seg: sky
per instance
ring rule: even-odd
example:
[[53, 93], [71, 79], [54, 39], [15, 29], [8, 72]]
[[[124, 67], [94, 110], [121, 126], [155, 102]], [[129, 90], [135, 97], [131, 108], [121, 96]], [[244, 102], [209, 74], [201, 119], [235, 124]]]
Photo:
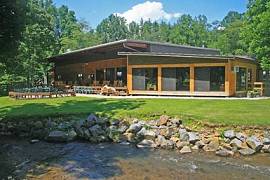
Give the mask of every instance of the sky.
[[183, 14], [189, 14], [193, 16], [197, 16], [201, 14], [206, 15], [208, 22], [212, 22], [216, 20], [222, 20], [226, 15], [230, 11], [237, 11], [241, 13], [245, 12], [248, 0], [147, 0], [80, 0], [54, 0], [55, 5], [58, 7], [62, 5], [67, 5], [71, 10], [75, 11], [76, 17], [79, 19], [84, 19], [89, 23], [91, 27], [95, 28], [103, 19], [107, 17], [111, 14], [116, 14], [126, 18], [128, 22], [134, 21], [138, 22], [141, 18], [145, 20], [159, 21], [162, 20], [170, 22], [173, 22], [179, 17]]

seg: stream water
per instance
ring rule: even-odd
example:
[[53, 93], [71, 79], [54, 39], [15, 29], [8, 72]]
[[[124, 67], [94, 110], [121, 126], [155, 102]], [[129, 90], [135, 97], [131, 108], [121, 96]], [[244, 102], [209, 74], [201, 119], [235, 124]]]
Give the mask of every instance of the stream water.
[[215, 156], [213, 153], [195, 153], [183, 155], [176, 151], [139, 149], [131, 145], [112, 144], [108, 143], [102, 144], [92, 144], [84, 142], [75, 142], [63, 144], [57, 144], [42, 142], [31, 144], [27, 141], [14, 138], [0, 137], [0, 179], [6, 179], [10, 178], [19, 179], [96, 179], [142, 179], [146, 180], [151, 179], [160, 179], [164, 180], [169, 179], [246, 179], [270, 179], [270, 154], [263, 154], [247, 157], [225, 158]]

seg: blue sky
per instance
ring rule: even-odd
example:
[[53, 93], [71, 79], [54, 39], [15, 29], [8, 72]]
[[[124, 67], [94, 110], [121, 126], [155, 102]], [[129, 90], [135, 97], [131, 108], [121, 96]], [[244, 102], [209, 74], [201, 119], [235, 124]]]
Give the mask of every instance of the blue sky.
[[76, 15], [79, 19], [81, 18], [86, 20], [91, 26], [95, 28], [97, 24], [101, 22], [101, 20], [113, 13], [117, 13], [121, 16], [125, 17], [129, 21], [137, 21], [142, 18], [145, 19], [159, 20], [163, 20], [172, 22], [178, 17], [183, 14], [189, 14], [193, 16], [196, 16], [200, 14], [203, 14], [207, 16], [209, 22], [216, 20], [222, 20], [225, 15], [230, 11], [237, 11], [242, 13], [246, 11], [246, 6], [249, 0], [155, 0], [151, 1], [139, 0], [54, 0], [55, 6], [67, 5], [71, 10], [75, 11]]

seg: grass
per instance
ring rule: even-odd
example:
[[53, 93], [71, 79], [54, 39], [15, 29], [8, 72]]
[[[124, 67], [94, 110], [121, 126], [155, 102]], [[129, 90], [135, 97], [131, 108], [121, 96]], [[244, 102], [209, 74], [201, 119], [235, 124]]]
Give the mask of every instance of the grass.
[[0, 97], [0, 117], [4, 119], [16, 119], [18, 120], [30, 117], [37, 117], [60, 116], [68, 115], [85, 116], [90, 113], [105, 114], [114, 118], [133, 117], [148, 119], [155, 118], [160, 115], [164, 114], [181, 117], [187, 120], [189, 119], [189, 122], [200, 121], [209, 123], [231, 125], [251, 125], [270, 126], [270, 99], [258, 100], [226, 100], [186, 99], [103, 99], [80, 97], [72, 97], [52, 99], [24, 100], [15, 100], [8, 97]]

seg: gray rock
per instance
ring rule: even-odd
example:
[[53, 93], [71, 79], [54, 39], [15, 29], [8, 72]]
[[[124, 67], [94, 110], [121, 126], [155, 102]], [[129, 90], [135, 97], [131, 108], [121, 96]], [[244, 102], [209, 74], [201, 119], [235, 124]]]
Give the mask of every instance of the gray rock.
[[235, 137], [235, 133], [234, 130], [228, 130], [224, 131], [224, 137], [231, 139], [233, 139]]
[[68, 132], [68, 141], [72, 141], [76, 139], [77, 135], [77, 133], [73, 130], [72, 130]]
[[128, 128], [126, 132], [129, 133], [135, 133], [139, 132], [142, 128], [142, 125], [139, 123], [134, 123], [136, 124], [131, 124], [129, 128]]
[[193, 132], [188, 132], [189, 139], [188, 140], [189, 142], [193, 144], [200, 140], [200, 139], [197, 133]]
[[179, 129], [179, 135], [180, 141], [189, 141], [189, 136], [186, 130], [187, 129], [181, 129], [183, 128]]
[[266, 153], [270, 153], [270, 145], [264, 145], [262, 149], [262, 152]]
[[266, 145], [270, 145], [270, 138], [264, 138], [263, 140], [263, 144]]
[[83, 138], [87, 139], [88, 141], [91, 137], [91, 135], [88, 129], [84, 128], [83, 131]]
[[156, 137], [156, 133], [155, 132], [151, 130], [147, 130], [143, 127], [137, 134], [139, 136], [144, 138], [145, 139], [150, 140], [154, 140]]
[[216, 151], [216, 155], [219, 156], [224, 157], [233, 156], [234, 154], [234, 152], [223, 148], [221, 149]]
[[118, 130], [117, 126], [112, 125], [108, 127], [107, 130], [108, 137], [114, 142], [120, 142], [120, 136], [121, 134]]
[[162, 125], [166, 125], [170, 117], [166, 115], [162, 115], [161, 117], [160, 115], [160, 118], [157, 124], [160, 126]]
[[124, 125], [120, 125], [118, 129], [119, 132], [122, 133], [126, 132], [126, 131], [128, 128], [128, 126], [123, 124]]
[[252, 136], [246, 139], [246, 141], [247, 145], [251, 148], [257, 152], [260, 151], [263, 146], [262, 142], [255, 136]]
[[176, 143], [176, 147], [179, 149], [183, 148], [184, 146], [188, 146], [189, 144], [189, 142], [183, 141], [179, 141]]
[[89, 128], [89, 132], [90, 132], [92, 136], [96, 137], [105, 133], [103, 129], [102, 129], [100, 125], [97, 124]]
[[238, 150], [241, 155], [252, 155], [256, 153], [256, 151], [252, 149], [248, 148], [244, 148], [246, 149], [242, 149]]
[[120, 121], [118, 120], [113, 120], [111, 123], [111, 125], [117, 126], [118, 124], [119, 126]]
[[240, 133], [237, 133], [235, 134], [236, 138], [242, 141], [243, 143], [246, 139], [248, 137], [244, 134], [239, 132]]
[[215, 140], [211, 141], [208, 145], [207, 143], [203, 148], [204, 151], [209, 152], [217, 151], [219, 147], [219, 142]]
[[182, 125], [182, 121], [180, 119], [174, 118], [175, 119], [170, 119], [170, 121], [172, 124], [177, 126], [178, 127], [181, 123]]
[[202, 147], [206, 145], [205, 144], [204, 142], [200, 140], [201, 141], [198, 141], [194, 144], [196, 145], [200, 148], [204, 148]]
[[109, 119], [106, 117], [100, 117], [102, 118], [97, 118], [96, 123], [102, 126], [107, 125], [105, 124], [109, 124]]
[[137, 144], [137, 147], [142, 148], [152, 148], [156, 147], [156, 145], [153, 140], [149, 140], [145, 139], [143, 140]]
[[167, 142], [167, 141], [164, 136], [158, 135], [155, 141], [156, 143], [156, 144], [160, 146], [165, 144], [166, 146]]
[[180, 151], [181, 154], [191, 153], [192, 152], [190, 147], [188, 146], [184, 146]]
[[68, 141], [68, 134], [66, 132], [62, 131], [59, 131], [58, 130], [50, 132], [47, 138], [46, 139], [47, 141], [52, 142], [64, 142]]
[[235, 147], [239, 149], [243, 148], [242, 141], [236, 138], [234, 138], [230, 143], [231, 146], [234, 147]]
[[91, 127], [91, 126], [95, 125], [98, 120], [98, 119], [94, 114], [90, 114], [87, 118], [87, 119], [84, 124], [87, 128]]
[[167, 144], [166, 147], [167, 145], [166, 149], [173, 149], [175, 145], [175, 143], [171, 140], [167, 140]]

